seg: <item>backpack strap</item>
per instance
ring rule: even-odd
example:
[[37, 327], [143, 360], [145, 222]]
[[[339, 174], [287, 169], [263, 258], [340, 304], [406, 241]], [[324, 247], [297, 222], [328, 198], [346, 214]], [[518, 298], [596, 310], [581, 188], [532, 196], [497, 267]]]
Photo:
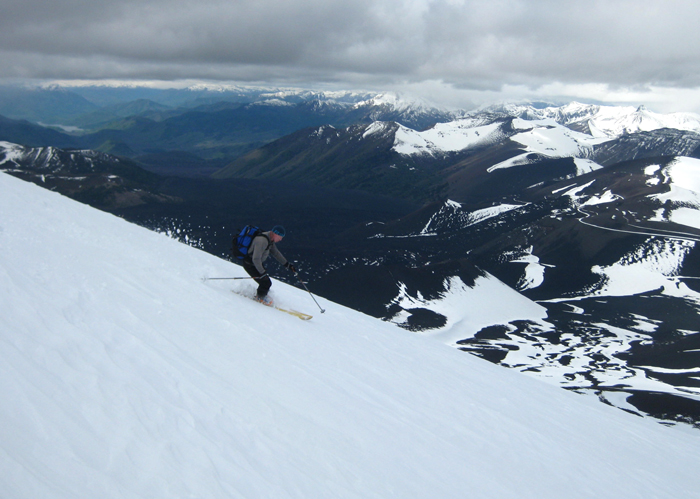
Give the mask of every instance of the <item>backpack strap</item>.
[[263, 237], [268, 240], [268, 244], [266, 248], [268, 251], [272, 244], [272, 242], [268, 235], [265, 234], [261, 232], [254, 237], [255, 240], [255, 237]]
[[[252, 238], [251, 243], [252, 246], [252, 241], [259, 237], [264, 237], [268, 242], [268, 246], [267, 244], [266, 251], [267, 249], [268, 251], [272, 244], [272, 242], [269, 237], [265, 234], [261, 232], [259, 232]], [[252, 262], [252, 256], [248, 250], [248, 253], [245, 255], [245, 259], [250, 262]]]

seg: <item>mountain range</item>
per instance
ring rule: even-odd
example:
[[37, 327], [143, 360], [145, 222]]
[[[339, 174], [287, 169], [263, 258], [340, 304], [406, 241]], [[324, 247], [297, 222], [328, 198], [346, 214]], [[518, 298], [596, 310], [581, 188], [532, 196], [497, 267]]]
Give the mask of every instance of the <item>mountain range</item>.
[[[700, 262], [695, 246], [700, 233], [699, 117], [689, 114], [660, 115], [641, 108], [623, 108], [572, 103], [565, 106], [504, 105], [447, 115], [442, 122], [426, 106], [409, 106], [392, 99], [363, 96], [365, 102], [435, 121], [433, 126], [418, 127], [366, 113], [369, 108], [343, 103], [345, 121], [349, 110], [363, 108], [351, 125], [326, 123], [298, 129], [229, 161], [210, 178], [162, 176], [163, 171], [135, 159], [76, 149], [64, 150], [37, 134], [52, 131], [34, 124], [7, 120], [12, 126], [0, 129], [0, 169], [51, 188], [226, 258], [232, 234], [245, 223], [286, 225], [285, 253], [300, 269], [309, 286], [319, 295], [499, 364], [533, 375], [640, 415], [650, 415], [666, 423], [700, 424], [699, 354]], [[284, 93], [284, 103], [244, 104], [248, 111], [284, 109], [292, 114], [319, 105]], [[215, 108], [241, 111], [240, 103], [222, 102], [201, 107], [191, 127], [200, 132]], [[11, 144], [12, 130], [34, 130], [40, 143]], [[139, 117], [140, 123], [167, 123], [178, 118], [184, 131], [193, 115], [189, 110], [159, 121]], [[161, 144], [178, 147], [182, 132], [161, 135]], [[82, 135], [58, 134], [53, 139], [92, 140], [102, 131]], [[184, 156], [177, 149], [167, 149], [170, 158]], [[293, 282], [292, 276], [279, 273], [281, 279]], [[487, 304], [509, 303], [500, 309]], [[182, 172], [177, 164], [170, 173]]]
[[[253, 89], [241, 87], [192, 87], [180, 90], [98, 87], [54, 87], [32, 89], [0, 88], [0, 116], [19, 121], [13, 125], [10, 120], [0, 124], [3, 140], [33, 146], [55, 145], [59, 147], [89, 148], [138, 160], [147, 168], [160, 173], [186, 175], [208, 175], [242, 154], [302, 128], [330, 124], [341, 127], [357, 123], [370, 123], [376, 120], [394, 120], [419, 129], [454, 118], [455, 113], [431, 107], [419, 101], [409, 104], [390, 93], [378, 94], [347, 92], [318, 92], [278, 89]], [[57, 134], [49, 143], [38, 135], [49, 133], [43, 127], [34, 129], [37, 141], [26, 130], [31, 124], [42, 125], [49, 123]]]
[[[566, 125], [591, 126], [600, 131], [607, 117], [615, 113], [596, 106], [585, 107], [573, 104], [562, 108], [538, 110], [517, 107], [498, 112], [492, 109], [450, 122], [437, 124], [427, 130], [417, 131], [395, 122], [377, 122], [340, 129], [326, 126], [298, 131], [239, 158], [215, 174], [214, 178], [241, 177], [282, 179], [409, 196], [423, 202], [446, 198], [461, 202], [488, 201], [503, 195], [515, 195], [537, 183], [574, 176], [627, 160], [659, 156], [697, 156], [700, 134], [692, 130], [654, 127], [683, 121], [684, 128], [700, 129], [700, 117], [694, 121], [657, 117], [644, 110], [619, 110], [615, 124], [606, 127], [610, 135], [593, 135], [573, 130]], [[636, 126], [639, 132], [629, 133]]]

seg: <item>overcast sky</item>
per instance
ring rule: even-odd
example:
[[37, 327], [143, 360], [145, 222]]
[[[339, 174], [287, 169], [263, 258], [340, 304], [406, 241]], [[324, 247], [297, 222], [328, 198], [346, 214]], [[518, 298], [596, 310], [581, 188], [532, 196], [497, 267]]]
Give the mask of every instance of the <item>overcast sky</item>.
[[0, 0], [0, 79], [65, 80], [115, 79], [172, 82], [199, 80], [319, 88], [405, 91], [438, 104], [460, 107], [507, 99], [573, 99], [644, 105], [659, 112], [700, 111], [700, 1], [694, 0], [342, 0]]

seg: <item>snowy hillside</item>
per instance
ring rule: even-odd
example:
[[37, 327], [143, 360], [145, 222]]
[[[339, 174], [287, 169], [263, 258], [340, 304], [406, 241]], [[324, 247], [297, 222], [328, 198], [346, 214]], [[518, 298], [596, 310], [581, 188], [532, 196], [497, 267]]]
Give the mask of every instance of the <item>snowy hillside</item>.
[[616, 498], [623, 497], [692, 498], [700, 487], [698, 435], [636, 417], [459, 352], [429, 338], [413, 335], [395, 327], [320, 299], [327, 312], [319, 315], [306, 292], [276, 282], [273, 289], [277, 303], [317, 314], [310, 323], [267, 308], [230, 291], [251, 289], [250, 281], [202, 281], [202, 277], [242, 275], [232, 264], [5, 174], [0, 174], [0, 394], [0, 489], [7, 498], [152, 498], [191, 497], [222, 498], [451, 498], [476, 497], [511, 498]]
[[474, 126], [473, 120], [458, 120], [453, 122], [438, 124], [427, 130], [420, 132], [401, 126], [396, 130], [393, 150], [403, 155], [420, 154], [430, 154], [460, 151], [475, 146], [491, 143], [506, 138], [500, 130], [500, 123], [493, 123], [482, 126]]
[[602, 168], [602, 166], [587, 158], [593, 154], [593, 146], [604, 142], [608, 139], [593, 138], [589, 135], [574, 131], [557, 123], [551, 119], [529, 121], [515, 118], [511, 124], [517, 133], [510, 138], [524, 147], [523, 153], [507, 160], [491, 166], [487, 171], [491, 172], [501, 168], [508, 168], [533, 162], [541, 157], [554, 158], [573, 157], [577, 167], [577, 174], [581, 175], [590, 171]]

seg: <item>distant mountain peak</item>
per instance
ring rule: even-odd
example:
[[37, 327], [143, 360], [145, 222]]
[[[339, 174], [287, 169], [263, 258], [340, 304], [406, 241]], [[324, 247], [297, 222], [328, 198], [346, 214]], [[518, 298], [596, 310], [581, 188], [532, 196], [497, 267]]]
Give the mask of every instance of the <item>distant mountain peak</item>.
[[467, 113], [471, 117], [486, 113], [491, 113], [497, 116], [505, 116], [518, 118], [526, 120], [539, 120], [551, 118], [558, 123], [590, 134], [597, 137], [617, 138], [623, 135], [666, 128], [671, 128], [683, 131], [691, 131], [700, 133], [700, 115], [693, 113], [678, 113], [662, 114], [651, 111], [642, 105], [636, 107], [628, 106], [607, 106], [572, 102], [566, 105], [541, 108], [535, 107], [529, 104], [513, 103], [503, 103], [491, 106]]

